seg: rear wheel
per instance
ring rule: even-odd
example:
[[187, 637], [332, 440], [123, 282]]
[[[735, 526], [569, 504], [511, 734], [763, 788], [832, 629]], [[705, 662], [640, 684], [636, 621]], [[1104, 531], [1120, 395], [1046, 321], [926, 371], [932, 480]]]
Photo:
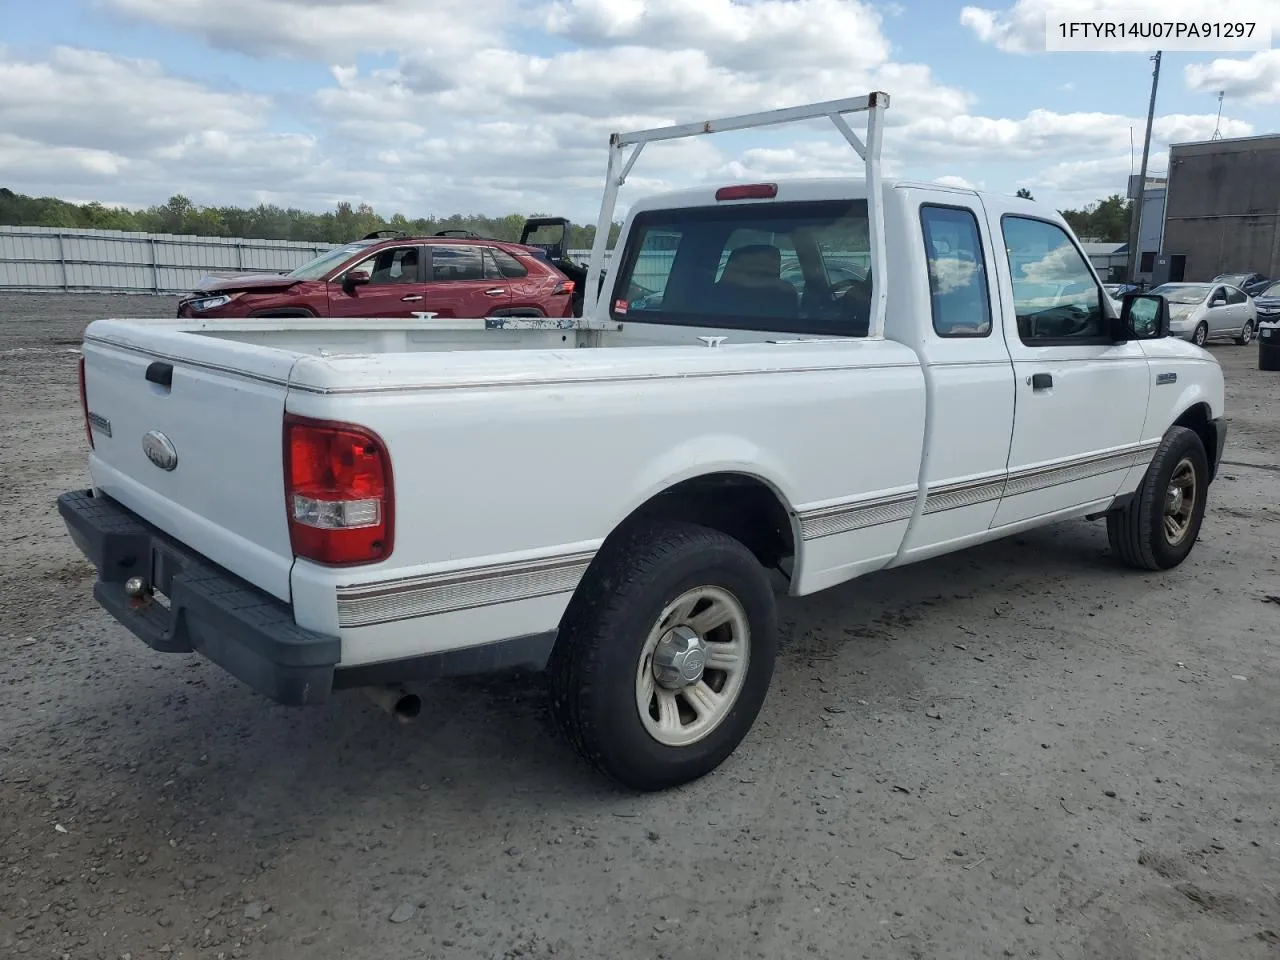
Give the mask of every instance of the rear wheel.
[[1252, 341], [1254, 333], [1254, 321], [1248, 320], [1244, 325], [1239, 335], [1235, 338], [1235, 342], [1239, 345], [1247, 345]]
[[1192, 336], [1192, 342], [1198, 346], [1203, 346], [1207, 340], [1208, 334], [1208, 324], [1202, 321], [1195, 329]]
[[554, 710], [560, 725], [575, 748], [598, 769], [625, 786], [643, 791], [664, 789], [696, 779], [714, 770], [730, 755], [750, 729], [764, 701], [772, 675], [776, 638], [774, 594], [762, 565], [740, 542], [720, 532], [692, 524], [663, 522], [635, 529], [606, 545], [565, 614], [551, 666]]
[[1132, 500], [1123, 509], [1107, 514], [1107, 532], [1112, 551], [1127, 565], [1145, 570], [1161, 570], [1175, 567], [1188, 556], [1198, 536], [1206, 506], [1209, 470], [1205, 449], [1198, 435], [1189, 429], [1175, 426], [1167, 432]]

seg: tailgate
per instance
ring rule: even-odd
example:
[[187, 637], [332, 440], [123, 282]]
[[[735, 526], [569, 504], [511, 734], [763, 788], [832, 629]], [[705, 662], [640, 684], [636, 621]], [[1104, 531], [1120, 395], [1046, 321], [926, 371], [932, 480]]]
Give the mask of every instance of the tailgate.
[[287, 601], [293, 556], [285, 511], [282, 430], [289, 371], [295, 358], [292, 353], [175, 331], [132, 327], [120, 321], [101, 321], [86, 332], [84, 348], [86, 402], [95, 440], [89, 467], [95, 487], [191, 549], [278, 598]]

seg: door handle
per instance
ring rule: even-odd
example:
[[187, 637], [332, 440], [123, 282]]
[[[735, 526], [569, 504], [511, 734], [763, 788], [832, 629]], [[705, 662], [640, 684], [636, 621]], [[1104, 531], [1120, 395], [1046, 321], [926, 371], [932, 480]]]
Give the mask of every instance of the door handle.
[[403, 297], [402, 298], [402, 302], [411, 302], [420, 301], [425, 298], [421, 295], [408, 295]]
[[492, 288], [485, 291], [484, 292], [486, 296], [498, 296], [502, 295], [506, 292], [504, 288]]
[[1051, 374], [1047, 373], [1036, 373], [1029, 379], [1033, 390], [1045, 390], [1050, 389], [1053, 385], [1053, 379]]

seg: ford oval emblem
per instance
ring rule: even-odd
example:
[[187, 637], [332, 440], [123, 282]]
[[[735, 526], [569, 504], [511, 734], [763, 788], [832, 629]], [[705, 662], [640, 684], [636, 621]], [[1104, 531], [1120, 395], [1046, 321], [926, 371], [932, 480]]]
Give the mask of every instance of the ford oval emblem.
[[162, 470], [171, 471], [175, 469], [178, 463], [178, 455], [175, 447], [166, 435], [161, 432], [153, 430], [145, 434], [142, 439], [143, 450], [150, 461]]

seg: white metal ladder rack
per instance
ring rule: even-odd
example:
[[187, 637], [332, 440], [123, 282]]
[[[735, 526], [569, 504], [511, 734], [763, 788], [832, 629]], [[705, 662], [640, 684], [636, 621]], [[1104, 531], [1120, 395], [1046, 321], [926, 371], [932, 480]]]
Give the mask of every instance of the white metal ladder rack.
[[[873, 288], [873, 300], [868, 336], [875, 339], [883, 336], [886, 303], [885, 232], [881, 192], [880, 152], [884, 110], [889, 106], [889, 95], [883, 92], [873, 92], [866, 96], [835, 100], [731, 117], [611, 135], [605, 186], [588, 268], [581, 327], [600, 330], [606, 326], [595, 319], [600, 293], [600, 278], [618, 193], [647, 143], [778, 124], [827, 117], [864, 161]], [[868, 113], [865, 141], [848, 125], [843, 114], [861, 112]], [[623, 154], [628, 147], [634, 147], [624, 161]]]

